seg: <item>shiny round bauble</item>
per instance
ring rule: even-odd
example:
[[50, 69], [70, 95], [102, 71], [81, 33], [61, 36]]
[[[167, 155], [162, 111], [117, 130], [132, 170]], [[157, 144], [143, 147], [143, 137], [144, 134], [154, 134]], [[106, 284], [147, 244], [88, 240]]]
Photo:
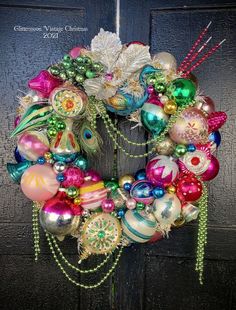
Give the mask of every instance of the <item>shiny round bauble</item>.
[[85, 79], [83, 75], [79, 74], [78, 73], [75, 77], [76, 82], [80, 84], [82, 84], [83, 83]]
[[166, 193], [162, 198], [156, 199], [155, 200], [153, 204], [153, 213], [155, 217], [160, 224], [161, 225], [169, 225], [173, 224], [175, 220], [179, 217], [181, 210], [181, 204], [178, 198], [175, 194]]
[[170, 157], [163, 155], [158, 155], [149, 161], [146, 167], [146, 171], [147, 179], [156, 186], [165, 187], [169, 185], [173, 182], [174, 182], [178, 175], [179, 170], [178, 166]]
[[43, 228], [50, 233], [57, 236], [63, 236], [67, 235], [71, 233], [77, 229], [79, 225], [78, 217], [76, 217], [73, 211], [70, 207], [67, 202], [62, 199], [55, 197], [47, 201], [46, 202], [40, 211], [39, 216], [40, 222]]
[[196, 151], [187, 153], [178, 161], [180, 169], [183, 173], [188, 174], [188, 172], [190, 172], [196, 175], [200, 175], [205, 172], [208, 168], [210, 164], [210, 161], [211, 155], [206, 152], [202, 150], [196, 149]]
[[136, 203], [137, 203], [135, 199], [131, 198], [130, 198], [126, 200], [126, 205], [127, 209], [130, 209], [131, 210], [136, 208]]
[[105, 186], [108, 190], [114, 192], [112, 191], [116, 191], [119, 187], [119, 185], [117, 181], [115, 180], [107, 180], [105, 181], [104, 182]]
[[47, 119], [47, 121], [48, 125], [53, 126], [55, 126], [57, 122], [57, 118], [56, 115], [53, 115]]
[[178, 106], [184, 106], [192, 102], [195, 96], [196, 92], [196, 85], [190, 80], [182, 78], [180, 78], [173, 80], [168, 86], [167, 93], [168, 97], [176, 102]]
[[19, 138], [17, 144], [18, 150], [21, 155], [22, 156], [28, 160], [37, 161], [38, 157], [43, 156], [45, 152], [49, 151], [49, 142], [47, 137], [43, 132], [35, 131], [25, 131]]
[[156, 82], [154, 85], [154, 89], [155, 89], [157, 93], [163, 93], [165, 91], [166, 87], [164, 83]]
[[44, 155], [44, 157], [47, 161], [52, 159], [53, 156], [51, 152], [46, 152]]
[[75, 197], [77, 198], [74, 198], [73, 203], [76, 205], [80, 205], [81, 203], [81, 199], [79, 197]]
[[216, 144], [217, 148], [220, 144], [221, 142], [221, 136], [219, 131], [215, 131], [213, 132], [209, 135], [208, 140]]
[[180, 157], [184, 155], [187, 151], [187, 147], [186, 146], [182, 144], [178, 144], [175, 149], [174, 154], [176, 157]]
[[145, 180], [146, 178], [146, 173], [145, 169], [142, 169], [138, 170], [135, 174], [134, 178], [136, 179], [134, 180]]
[[114, 199], [104, 199], [102, 202], [101, 206], [103, 211], [103, 212], [108, 213], [109, 213], [113, 212], [115, 208], [115, 204], [113, 200]]
[[87, 170], [88, 168], [88, 160], [81, 155], [78, 155], [74, 163], [72, 164], [75, 166], [81, 169], [82, 170]]
[[90, 170], [86, 171], [85, 176], [86, 178], [90, 178], [90, 180], [97, 182], [102, 180], [102, 179], [99, 173], [96, 171], [92, 169], [88, 169]]
[[65, 172], [65, 171], [67, 167], [67, 165], [63, 162], [57, 161], [59, 162], [55, 162], [53, 166], [53, 169], [55, 173], [61, 173]]
[[187, 203], [182, 206], [182, 214], [186, 222], [190, 222], [197, 219], [199, 212], [199, 208], [198, 208], [190, 203]]
[[140, 181], [135, 181], [132, 185], [132, 187], [130, 191], [130, 196], [136, 200], [136, 202], [141, 202], [145, 204], [150, 204], [152, 203], [154, 199], [152, 191], [153, 191], [153, 187], [152, 183], [146, 180], [138, 180]]
[[87, 70], [85, 74], [88, 79], [92, 79], [92, 78], [96, 77], [96, 72], [95, 72], [91, 70]]
[[156, 152], [160, 155], [169, 155], [173, 154], [173, 153], [175, 149], [175, 144], [169, 137], [165, 137], [162, 141], [157, 143], [156, 148]]
[[196, 146], [193, 144], [188, 144], [187, 147], [187, 152], [194, 152], [196, 150]]
[[74, 118], [82, 116], [84, 114], [88, 100], [87, 95], [83, 91], [71, 86], [71, 87], [65, 86], [67, 87], [60, 87], [56, 88], [51, 92], [49, 100], [53, 107], [56, 113], [60, 115], [61, 116], [69, 118]]
[[208, 114], [212, 114], [210, 113], [215, 112], [215, 105], [213, 101], [210, 97], [204, 96], [201, 98], [200, 99], [195, 106], [196, 108], [200, 109], [204, 112]]
[[162, 95], [160, 98], [160, 102], [164, 105], [168, 102], [170, 101], [168, 97], [166, 95]]
[[85, 174], [84, 173], [80, 168], [74, 167], [68, 167], [64, 173], [64, 175], [65, 179], [62, 184], [63, 187], [67, 188], [71, 186], [80, 187], [81, 185], [84, 181]]
[[59, 173], [60, 174], [57, 174], [56, 178], [59, 183], [60, 181], [60, 183], [64, 181], [65, 179], [64, 175]]
[[45, 164], [46, 163], [46, 159], [42, 156], [41, 156], [37, 159], [37, 163], [41, 165]]
[[66, 195], [70, 198], [76, 198], [79, 194], [79, 190], [78, 188], [74, 186], [69, 186], [71, 187], [68, 187], [66, 191]]
[[145, 208], [145, 204], [142, 202], [137, 202], [136, 207], [137, 211], [140, 211], [144, 209]]
[[140, 116], [142, 124], [143, 125], [145, 129], [154, 135], [159, 135], [165, 128], [167, 124], [168, 120], [168, 116], [161, 107], [157, 105], [152, 103], [147, 102], [142, 106]]
[[218, 174], [220, 167], [218, 159], [214, 156], [212, 154], [211, 158], [210, 163], [206, 171], [202, 174], [201, 175], [201, 179], [204, 181], [209, 181], [215, 178]]
[[108, 191], [106, 187], [105, 189], [104, 182], [102, 181], [95, 182], [90, 180], [89, 181], [85, 181], [80, 187], [80, 193], [81, 205], [84, 209], [93, 210], [94, 210], [101, 206], [102, 201], [107, 198], [107, 193]]
[[155, 54], [152, 59], [152, 61], [155, 67], [163, 69], [169, 71], [176, 71], [177, 67], [177, 63], [175, 57], [171, 54], [167, 52], [161, 52], [156, 54]]
[[125, 183], [129, 183], [132, 184], [135, 180], [133, 176], [129, 174], [125, 175], [124, 175], [119, 178], [119, 185], [122, 189]]
[[53, 197], [57, 192], [59, 188], [59, 183], [56, 179], [56, 175], [51, 166], [46, 164], [47, 165], [41, 165], [37, 164], [32, 166], [25, 171], [21, 179], [21, 188], [23, 192], [27, 197], [33, 201], [45, 201]]
[[156, 198], [160, 198], [164, 196], [165, 192], [165, 190], [161, 187], [155, 187], [152, 192], [155, 199]]
[[170, 138], [175, 142], [181, 144], [203, 144], [207, 142], [208, 136], [208, 125], [207, 120], [203, 112], [198, 109], [194, 107], [190, 107], [183, 111], [177, 119], [173, 125], [169, 132]]
[[177, 104], [173, 101], [170, 100], [164, 104], [164, 111], [166, 114], [170, 114], [170, 115], [175, 113], [177, 110]]
[[202, 184], [195, 176], [191, 175], [184, 175], [178, 180], [176, 188], [176, 193], [178, 197], [181, 201], [191, 202], [196, 201], [201, 197], [203, 189], [202, 186]]
[[108, 213], [96, 213], [86, 220], [82, 228], [82, 233], [81, 235], [83, 247], [86, 251], [92, 254], [104, 254], [112, 252], [116, 248], [120, 241], [121, 237], [121, 228], [119, 220], [115, 217]]
[[125, 215], [125, 210], [123, 208], [117, 211], [117, 215], [120, 219], [121, 218]]
[[16, 147], [14, 151], [14, 154], [15, 160], [18, 162], [16, 163], [20, 163], [26, 160], [26, 158], [20, 154], [20, 153], [17, 147]]
[[166, 190], [168, 192], [166, 193], [172, 194], [176, 193], [176, 187], [172, 185], [171, 185], [169, 186], [168, 186]]
[[48, 127], [47, 130], [47, 134], [49, 138], [52, 138], [56, 136], [57, 135], [57, 131], [56, 128], [51, 126], [52, 127]]
[[131, 190], [132, 186], [132, 184], [130, 183], [125, 183], [123, 187], [124, 190], [129, 191]]
[[139, 212], [135, 210], [128, 210], [125, 214], [121, 221], [121, 223], [123, 231], [123, 236], [127, 238], [130, 242], [144, 243], [150, 240], [155, 233], [157, 227], [157, 223], [153, 215], [152, 214], [148, 214], [144, 211]]
[[61, 131], [65, 130], [66, 126], [65, 122], [61, 121], [58, 121], [55, 126], [56, 126], [57, 131]]

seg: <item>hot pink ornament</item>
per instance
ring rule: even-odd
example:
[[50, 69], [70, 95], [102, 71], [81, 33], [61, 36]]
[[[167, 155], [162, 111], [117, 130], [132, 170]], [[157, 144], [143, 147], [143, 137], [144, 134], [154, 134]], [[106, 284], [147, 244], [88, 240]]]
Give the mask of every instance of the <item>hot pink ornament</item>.
[[164, 105], [160, 100], [156, 93], [154, 92], [152, 93], [151, 93], [147, 102], [152, 103], [161, 107], [162, 109], [164, 106]]
[[98, 181], [102, 180], [102, 179], [99, 173], [92, 169], [89, 169], [85, 174], [86, 177], [90, 177], [90, 181], [91, 180], [95, 182], [99, 182]]
[[84, 172], [80, 169], [76, 167], [70, 167], [65, 171], [64, 175], [65, 179], [62, 183], [62, 186], [66, 188], [70, 187], [71, 186], [79, 187], [83, 184], [84, 180]]
[[57, 192], [59, 188], [59, 183], [56, 179], [56, 175], [51, 166], [49, 165], [41, 165], [37, 164], [32, 166], [25, 171], [21, 179], [21, 188], [23, 192], [27, 197], [33, 201], [45, 201], [53, 197]]
[[115, 207], [114, 201], [111, 199], [106, 199], [102, 201], [102, 206], [101, 204], [103, 212], [108, 213], [112, 213], [110, 212], [114, 211]]
[[202, 193], [202, 185], [200, 181], [194, 176], [192, 175], [183, 175], [179, 180], [177, 183], [176, 192], [177, 195], [179, 199], [183, 202], [183, 201], [190, 202], [198, 200], [201, 197]]
[[14, 121], [14, 127], [16, 128], [20, 122], [21, 118], [20, 116], [17, 116]]
[[169, 185], [173, 182], [174, 182], [178, 175], [179, 169], [177, 164], [167, 156], [162, 155], [158, 155], [148, 162], [148, 163], [146, 167], [146, 171], [147, 179], [153, 183], [155, 185], [159, 186], [163, 186], [165, 187]]
[[215, 178], [218, 174], [220, 166], [219, 167], [219, 162], [216, 157], [212, 155], [210, 164], [209, 165], [207, 170], [201, 175], [201, 179], [204, 181], [209, 181]]
[[62, 84], [62, 80], [58, 80], [60, 79], [54, 77], [46, 70], [42, 70], [39, 74], [39, 75], [32, 79], [28, 82], [28, 86], [33, 90], [37, 91], [38, 95], [43, 98], [48, 98], [52, 90]]
[[212, 131], [217, 131], [219, 129], [223, 126], [227, 119], [227, 114], [225, 112], [221, 112], [217, 111], [219, 112], [214, 112], [209, 115], [207, 121], [208, 119], [208, 124], [209, 130], [208, 128], [209, 133], [214, 132]]
[[84, 48], [80, 46], [76, 47], [75, 47], [70, 50], [69, 55], [74, 59], [80, 56], [81, 52], [81, 48], [82, 49]]

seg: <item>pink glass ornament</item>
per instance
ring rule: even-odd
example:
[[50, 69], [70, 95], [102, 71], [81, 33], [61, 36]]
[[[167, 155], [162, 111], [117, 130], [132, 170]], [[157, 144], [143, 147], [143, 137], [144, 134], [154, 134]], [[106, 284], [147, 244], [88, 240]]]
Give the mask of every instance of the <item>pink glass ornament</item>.
[[209, 133], [215, 131], [216, 131], [222, 127], [226, 121], [227, 119], [227, 114], [224, 112], [220, 112], [219, 110], [218, 112], [214, 112], [209, 115], [208, 118]]
[[115, 206], [113, 199], [106, 199], [104, 200], [103, 200], [101, 205], [102, 207], [103, 212], [107, 213], [111, 213], [113, 210], [114, 212]]
[[99, 182], [98, 181], [102, 180], [102, 179], [99, 173], [96, 171], [92, 169], [89, 169], [85, 174], [86, 177], [90, 177], [90, 181], [91, 180], [95, 182]]
[[170, 130], [169, 133], [170, 136], [173, 141], [180, 144], [203, 144], [207, 142], [208, 138], [208, 125], [207, 120], [203, 112], [195, 107], [185, 109], [178, 118], [175, 123]]
[[45, 201], [53, 197], [57, 192], [59, 187], [59, 183], [56, 179], [56, 175], [51, 166], [49, 165], [41, 165], [37, 164], [32, 166], [25, 171], [21, 179], [21, 188], [23, 192], [27, 197], [33, 201]]
[[131, 210], [136, 208], [136, 200], [132, 198], [130, 198], [126, 200], [126, 207]]
[[155, 92], [153, 85], [149, 85], [147, 88], [147, 92], [150, 94], [153, 94], [151, 93]]
[[163, 239], [163, 234], [159, 231], [155, 232], [155, 233], [152, 238], [147, 242], [149, 243], [154, 243], [162, 239]]
[[21, 118], [20, 116], [17, 116], [14, 121], [14, 127], [16, 128], [20, 122]]
[[201, 179], [204, 181], [209, 181], [215, 178], [218, 174], [220, 166], [219, 167], [219, 162], [216, 157], [212, 155], [210, 164], [209, 165], [207, 170], [201, 175]]
[[147, 102], [152, 103], [161, 107], [162, 109], [164, 106], [164, 105], [160, 100], [160, 99], [157, 95], [156, 93], [152, 93], [149, 98]]
[[62, 186], [66, 188], [70, 187], [71, 186], [79, 187], [83, 184], [84, 180], [84, 173], [80, 168], [74, 167], [69, 167], [64, 173], [65, 180], [62, 182]]
[[200, 109], [208, 114], [209, 114], [215, 111], [215, 105], [213, 101], [210, 97], [204, 96], [202, 101], [199, 101], [195, 107], [199, 109]]
[[80, 46], [76, 47], [75, 47], [70, 50], [69, 55], [74, 59], [80, 56], [81, 52], [81, 48], [82, 49], [84, 48]]
[[20, 137], [17, 143], [17, 146], [19, 151], [22, 156], [28, 160], [36, 161], [39, 157], [44, 155], [45, 153], [49, 151], [49, 142], [47, 136], [45, 135], [41, 132], [33, 131], [30, 131], [23, 133]]
[[161, 155], [154, 157], [153, 159], [149, 161], [146, 167], [146, 171], [147, 179], [153, 183], [155, 185], [159, 186], [163, 186], [165, 187], [171, 184], [177, 178], [179, 170], [177, 164], [167, 156]]
[[54, 77], [46, 70], [42, 70], [35, 78], [31, 79], [28, 83], [29, 88], [30, 88], [33, 90], [37, 91], [38, 95], [42, 97], [43, 98], [48, 98], [52, 90], [62, 84], [62, 81]]
[[191, 175], [182, 175], [177, 184], [176, 191], [176, 193], [179, 199], [182, 201], [190, 202], [198, 200], [201, 197], [202, 193], [202, 185], [201, 183], [195, 176]]

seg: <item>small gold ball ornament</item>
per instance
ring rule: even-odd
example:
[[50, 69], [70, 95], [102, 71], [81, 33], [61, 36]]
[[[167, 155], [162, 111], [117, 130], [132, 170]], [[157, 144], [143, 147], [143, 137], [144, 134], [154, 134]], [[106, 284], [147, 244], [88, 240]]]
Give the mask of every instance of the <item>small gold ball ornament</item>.
[[119, 178], [119, 185], [122, 189], [124, 185], [126, 183], [128, 183], [132, 184], [135, 180], [133, 176], [129, 174], [128, 174], [126, 175], [125, 175]]
[[165, 113], [170, 115], [175, 113], [177, 110], [177, 104], [173, 101], [168, 101], [168, 102], [164, 104], [164, 111]]

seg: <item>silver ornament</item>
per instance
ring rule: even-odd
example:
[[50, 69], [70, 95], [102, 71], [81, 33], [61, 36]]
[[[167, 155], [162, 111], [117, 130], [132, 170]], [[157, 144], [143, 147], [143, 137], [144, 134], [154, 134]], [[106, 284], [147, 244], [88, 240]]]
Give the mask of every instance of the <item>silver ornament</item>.
[[177, 69], [177, 63], [175, 57], [171, 54], [167, 52], [162, 52], [158, 53], [153, 56], [153, 60], [154, 66], [159, 67], [162, 69], [169, 71], [176, 71]]
[[59, 162], [57, 162], [53, 165], [53, 169], [55, 173], [62, 173], [64, 172], [66, 168], [66, 164], [63, 162], [57, 161]]

